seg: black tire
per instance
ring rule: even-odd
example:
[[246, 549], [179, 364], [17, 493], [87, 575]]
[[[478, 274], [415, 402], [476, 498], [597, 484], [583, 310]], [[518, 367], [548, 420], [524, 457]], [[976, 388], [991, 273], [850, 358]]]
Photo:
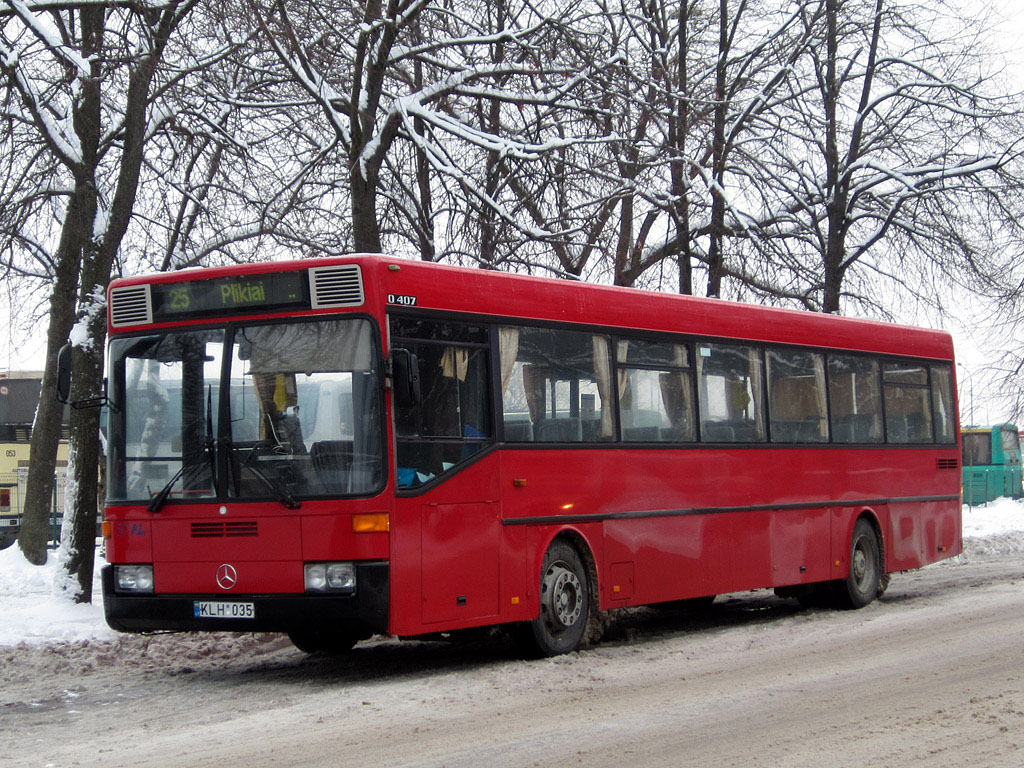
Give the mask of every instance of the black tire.
[[522, 627], [521, 639], [528, 654], [536, 656], [552, 656], [569, 653], [579, 648], [584, 639], [591, 616], [591, 585], [587, 569], [576, 549], [565, 540], [555, 540], [545, 555], [539, 581], [540, 608], [538, 617]]
[[890, 584], [891, 578], [891, 573], [882, 573], [880, 577], [878, 590], [877, 597], [882, 597], [885, 593]]
[[871, 603], [878, 596], [882, 580], [882, 558], [880, 542], [874, 528], [868, 520], [860, 518], [855, 525], [850, 545], [850, 569], [847, 578], [837, 583], [837, 597], [840, 607], [854, 609], [861, 608]]
[[303, 629], [289, 632], [288, 637], [295, 647], [306, 654], [341, 655], [350, 651], [359, 640], [366, 638], [362, 635], [348, 630]]

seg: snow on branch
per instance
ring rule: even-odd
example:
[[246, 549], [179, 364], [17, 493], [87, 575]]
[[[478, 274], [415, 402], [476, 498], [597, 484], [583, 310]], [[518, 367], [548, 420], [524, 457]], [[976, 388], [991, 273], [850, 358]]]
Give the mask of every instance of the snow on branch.
[[0, 65], [7, 73], [12, 83], [32, 117], [35, 125], [45, 140], [64, 165], [71, 167], [79, 165], [83, 159], [81, 144], [71, 127], [69, 119], [57, 117], [46, 107], [44, 98], [37, 90], [21, 64], [19, 57], [15, 52], [0, 43]]
[[320, 107], [340, 140], [347, 145], [351, 145], [351, 133], [341, 114], [348, 103], [347, 98], [333, 86], [311, 63], [296, 39], [283, 2], [279, 7], [285, 29], [285, 34], [294, 52], [286, 50], [276, 35], [270, 30], [267, 20], [259, 16], [259, 23], [267, 39], [275, 52], [301, 87], [309, 93]]
[[45, 46], [52, 53], [67, 66], [77, 69], [79, 78], [88, 78], [92, 75], [90, 63], [75, 51], [64, 45], [55, 32], [36, 16], [23, 0], [6, 0], [13, 12], [35, 35]]

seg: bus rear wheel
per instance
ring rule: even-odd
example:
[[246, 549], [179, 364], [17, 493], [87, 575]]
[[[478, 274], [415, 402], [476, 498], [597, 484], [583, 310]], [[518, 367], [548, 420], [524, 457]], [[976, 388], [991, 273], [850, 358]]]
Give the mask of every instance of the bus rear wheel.
[[837, 584], [837, 597], [841, 607], [854, 609], [861, 608], [869, 604], [879, 595], [883, 577], [881, 548], [878, 536], [872, 524], [867, 519], [859, 519], [855, 525], [850, 548], [850, 567], [848, 577]]
[[566, 541], [557, 540], [551, 544], [545, 556], [540, 577], [540, 608], [538, 617], [521, 628], [525, 648], [531, 655], [552, 656], [572, 652], [580, 646], [584, 639], [591, 615], [591, 587], [587, 569], [576, 549]]

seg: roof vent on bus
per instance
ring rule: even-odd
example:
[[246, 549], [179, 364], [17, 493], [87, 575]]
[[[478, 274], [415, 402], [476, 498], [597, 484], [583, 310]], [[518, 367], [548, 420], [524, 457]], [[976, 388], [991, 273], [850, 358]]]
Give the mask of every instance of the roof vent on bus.
[[146, 284], [121, 287], [116, 287], [111, 290], [111, 325], [116, 328], [126, 326], [152, 323], [153, 319], [150, 286]]
[[362, 305], [364, 301], [364, 293], [360, 267], [356, 263], [323, 267], [314, 267], [309, 269], [312, 308], [340, 307], [353, 307]]

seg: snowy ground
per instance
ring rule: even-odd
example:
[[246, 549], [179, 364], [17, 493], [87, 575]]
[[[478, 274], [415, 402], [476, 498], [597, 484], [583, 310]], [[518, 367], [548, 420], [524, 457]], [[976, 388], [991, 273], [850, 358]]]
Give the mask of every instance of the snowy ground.
[[100, 606], [76, 606], [52, 594], [57, 564], [33, 569], [15, 549], [0, 552], [0, 768], [168, 768], [301, 768], [334, 765], [522, 768], [528, 766], [674, 765], [683, 768], [848, 768], [948, 768], [961, 765], [1021, 768], [1024, 716], [1024, 503], [1004, 501], [964, 511], [965, 553], [956, 560], [897, 576], [882, 599], [860, 611], [804, 609], [765, 590], [721, 596], [710, 610], [692, 613], [655, 608], [632, 609], [610, 621], [600, 645], [551, 660], [524, 661], [501, 635], [452, 643], [374, 638], [341, 658], [305, 656], [280, 635], [208, 633], [145, 636], [112, 634], [104, 626]]
[[[52, 554], [46, 566], [34, 567], [25, 560], [16, 544], [0, 552], [0, 646], [47, 643], [69, 643], [98, 639], [107, 640], [116, 638], [116, 634], [106, 626], [103, 617], [98, 572], [102, 561], [97, 561], [97, 577], [94, 590], [98, 602], [91, 605], [78, 605], [57, 594], [54, 585], [58, 570], [56, 559]], [[992, 554], [1024, 551], [1024, 501], [1001, 499], [984, 506], [964, 507], [963, 518], [966, 558], [976, 554]]]

